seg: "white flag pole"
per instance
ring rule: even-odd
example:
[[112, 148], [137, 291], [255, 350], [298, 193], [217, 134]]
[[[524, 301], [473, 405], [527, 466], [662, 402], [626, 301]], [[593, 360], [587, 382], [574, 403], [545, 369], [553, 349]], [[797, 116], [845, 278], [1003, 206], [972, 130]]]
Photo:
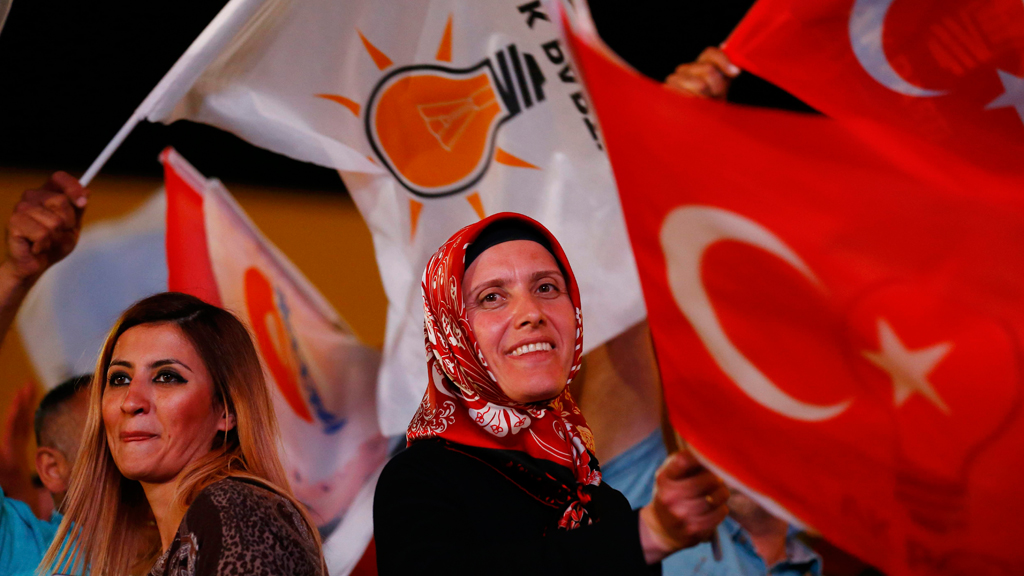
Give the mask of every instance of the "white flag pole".
[[250, 20], [259, 8], [266, 2], [277, 3], [285, 0], [231, 0], [217, 15], [189, 47], [134, 112], [79, 180], [82, 186], [87, 186], [139, 122], [154, 114], [158, 117], [166, 116], [188, 91], [207, 67]]
[[144, 116], [139, 114], [137, 110], [121, 128], [110, 142], [106, 146], [79, 180], [80, 186], [87, 187], [92, 180], [109, 159], [117, 148], [121, 145], [128, 135]]

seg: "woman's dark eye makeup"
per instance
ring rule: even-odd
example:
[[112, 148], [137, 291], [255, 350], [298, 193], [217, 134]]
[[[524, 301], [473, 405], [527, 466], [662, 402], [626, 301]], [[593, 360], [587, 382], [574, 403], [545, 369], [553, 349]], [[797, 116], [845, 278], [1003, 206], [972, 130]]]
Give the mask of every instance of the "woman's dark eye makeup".
[[165, 370], [160, 371], [154, 378], [154, 382], [171, 384], [188, 383], [180, 374], [173, 370]]
[[[158, 372], [153, 378], [153, 382], [161, 384], [183, 384], [188, 381], [180, 375], [177, 371], [164, 369]], [[120, 370], [110, 374], [108, 378], [108, 386], [115, 387], [128, 386], [131, 382], [131, 377], [125, 372]]]

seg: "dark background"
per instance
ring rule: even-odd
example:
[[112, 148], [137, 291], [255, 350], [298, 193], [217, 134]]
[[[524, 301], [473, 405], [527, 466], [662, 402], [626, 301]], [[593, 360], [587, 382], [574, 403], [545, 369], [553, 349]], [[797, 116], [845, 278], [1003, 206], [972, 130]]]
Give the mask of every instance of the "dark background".
[[[14, 0], [6, 25], [0, 33], [0, 166], [66, 170], [77, 175], [83, 172], [172, 65], [224, 5], [226, 0], [181, 0], [165, 2], [111, 0], [96, 2], [41, 0]], [[227, 181], [323, 191], [344, 191], [343, 184], [335, 171], [287, 158], [253, 146], [228, 133], [212, 127], [190, 122], [178, 122], [169, 126], [142, 121], [115, 153], [102, 173], [163, 177], [157, 154], [171, 144], [203, 173]]]
[[[226, 0], [180, 0], [176, 2], [15, 0], [0, 38], [0, 166], [83, 172], [180, 55], [223, 6]], [[230, 182], [332, 192], [345, 191], [339, 176], [329, 169], [295, 161], [250, 145], [224, 131], [191, 122], [178, 122], [170, 126], [142, 122], [109, 161], [103, 173], [161, 177], [157, 155], [166, 145], [174, 146], [203, 173]], [[661, 81], [679, 64], [694, 60], [705, 47], [721, 43], [751, 5], [753, 0], [658, 1], [646, 0], [590, 0], [591, 10], [600, 32], [611, 47], [642, 72]], [[799, 102], [776, 88], [744, 74], [733, 84], [730, 100], [799, 109]]]

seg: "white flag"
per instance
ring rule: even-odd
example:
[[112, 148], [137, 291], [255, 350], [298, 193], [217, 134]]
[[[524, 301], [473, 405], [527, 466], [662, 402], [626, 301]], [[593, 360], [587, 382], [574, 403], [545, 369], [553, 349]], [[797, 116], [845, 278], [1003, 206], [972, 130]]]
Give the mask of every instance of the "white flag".
[[504, 1], [234, 0], [203, 35], [203, 47], [190, 50], [175, 67], [176, 81], [165, 80], [138, 113], [154, 121], [194, 120], [227, 129], [255, 144], [289, 156], [338, 169], [373, 234], [378, 263], [389, 302], [385, 349], [377, 393], [381, 430], [388, 435], [404, 432], [426, 385], [419, 282], [428, 256], [456, 230], [489, 214], [505, 211], [523, 212], [548, 226], [565, 248], [579, 280], [587, 326], [587, 350], [601, 344], [642, 319], [646, 313], [610, 167], [599, 138], [595, 119], [558, 26], [541, 1]]

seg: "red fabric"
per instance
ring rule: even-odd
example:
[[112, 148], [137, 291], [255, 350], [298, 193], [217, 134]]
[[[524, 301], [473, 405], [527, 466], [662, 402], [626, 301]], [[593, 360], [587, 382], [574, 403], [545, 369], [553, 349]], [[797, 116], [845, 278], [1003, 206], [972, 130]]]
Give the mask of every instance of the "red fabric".
[[[864, 118], [911, 132], [988, 168], [1020, 174], [1024, 152], [1024, 26], [1024, 4], [1019, 0], [859, 0], [759, 0], [728, 39], [725, 51], [737, 65], [771, 81], [826, 114], [839, 119]], [[863, 48], [859, 59], [851, 37]], [[1009, 104], [1000, 98], [1018, 101], [1020, 110]], [[872, 138], [884, 138], [883, 131]]]
[[207, 242], [202, 193], [196, 188], [202, 184], [182, 164], [173, 148], [166, 148], [160, 157], [164, 165], [167, 204], [166, 229], [166, 247], [168, 271], [168, 290], [191, 294], [213, 305], [221, 306], [220, 294], [213, 272]]
[[375, 540], [371, 538], [369, 543], [361, 558], [349, 574], [349, 576], [377, 576], [378, 572], [376, 557], [376, 551]]
[[590, 47], [577, 46], [579, 62], [603, 130], [641, 278], [671, 422], [699, 453], [739, 482], [768, 497], [836, 543], [891, 574], [1024, 574], [1024, 548], [1019, 546], [1024, 505], [1024, 420], [1021, 416], [1024, 369], [1024, 178], [998, 176], [920, 142], [912, 146], [895, 134], [880, 141], [867, 140], [859, 128], [822, 117], [743, 107], [683, 97], [616, 65]]
[[[523, 452], [535, 458], [551, 461], [571, 469], [578, 484], [575, 497], [565, 512], [560, 527], [571, 529], [588, 522], [584, 506], [590, 499], [582, 487], [600, 484], [600, 473], [593, 458], [593, 437], [582, 414], [570, 395], [568, 385], [580, 369], [583, 331], [578, 287], [566, 257], [554, 236], [538, 222], [520, 214], [499, 213], [464, 228], [454, 234], [429, 260], [422, 280], [425, 320], [425, 336], [429, 381], [421, 405], [410, 424], [407, 435], [409, 443], [426, 438], [443, 438], [462, 445]], [[490, 223], [505, 219], [516, 219], [533, 226], [549, 240], [556, 257], [568, 275], [569, 295], [575, 307], [577, 327], [574, 356], [566, 387], [558, 397], [543, 403], [522, 404], [509, 399], [501, 390], [487, 367], [468, 320], [462, 296], [462, 283], [466, 248]]]

